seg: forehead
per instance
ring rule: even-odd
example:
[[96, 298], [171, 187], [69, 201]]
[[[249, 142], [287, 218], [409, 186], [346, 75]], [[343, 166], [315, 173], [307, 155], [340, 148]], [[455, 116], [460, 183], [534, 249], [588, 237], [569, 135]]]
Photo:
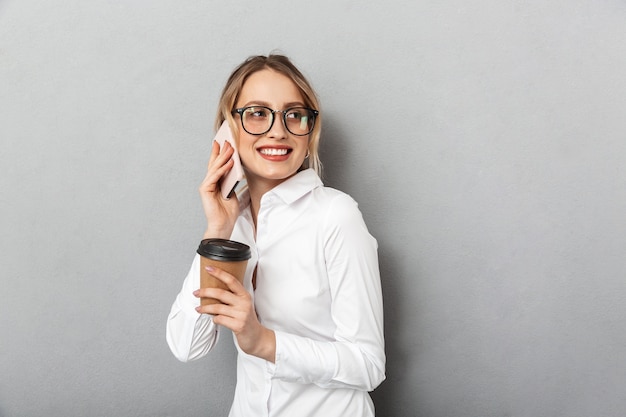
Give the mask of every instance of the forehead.
[[244, 83], [238, 98], [238, 105], [248, 104], [255, 101], [267, 103], [278, 107], [286, 103], [293, 103], [297, 102], [304, 103], [303, 97], [295, 83], [289, 77], [270, 69], [265, 69], [251, 74]]

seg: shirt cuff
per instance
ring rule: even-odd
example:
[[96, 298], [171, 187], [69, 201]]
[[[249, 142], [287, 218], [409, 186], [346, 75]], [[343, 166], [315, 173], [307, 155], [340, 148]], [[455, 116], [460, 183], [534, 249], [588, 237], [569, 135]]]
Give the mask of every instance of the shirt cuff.
[[276, 351], [274, 364], [268, 361], [266, 369], [271, 377], [295, 382], [324, 384], [330, 381], [336, 375], [338, 364], [338, 355], [332, 342], [318, 341], [275, 330], [276, 340]]

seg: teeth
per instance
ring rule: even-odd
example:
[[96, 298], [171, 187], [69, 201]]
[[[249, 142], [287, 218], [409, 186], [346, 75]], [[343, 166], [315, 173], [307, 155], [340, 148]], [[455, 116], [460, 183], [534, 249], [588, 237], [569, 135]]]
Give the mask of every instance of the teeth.
[[265, 155], [275, 156], [282, 155], [286, 155], [288, 151], [287, 149], [278, 149], [268, 148], [264, 148], [260, 150], [261, 153]]

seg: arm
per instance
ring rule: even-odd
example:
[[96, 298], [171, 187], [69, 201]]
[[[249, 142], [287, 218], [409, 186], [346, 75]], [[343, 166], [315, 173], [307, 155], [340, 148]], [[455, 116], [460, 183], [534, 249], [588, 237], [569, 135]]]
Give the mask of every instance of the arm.
[[167, 320], [166, 331], [166, 340], [174, 356], [181, 361], [186, 362], [201, 358], [207, 354], [217, 342], [219, 335], [219, 327], [213, 321], [211, 316], [199, 314], [195, 308], [200, 305], [199, 298], [195, 297], [192, 293], [200, 287], [199, 279], [200, 257], [196, 255], [189, 272], [183, 283], [182, 287], [173, 304]]
[[324, 228], [327, 232], [325, 247], [326, 266], [331, 290], [331, 315], [336, 327], [333, 341], [318, 341], [276, 330], [276, 357], [274, 365], [268, 364], [269, 371], [277, 378], [304, 383], [314, 383], [325, 388], [350, 388], [371, 391], [385, 379], [385, 364], [382, 297], [377, 254], [377, 243], [367, 230], [355, 202], [349, 196], [343, 195], [334, 199], [328, 214]]
[[[218, 337], [218, 329], [211, 316], [199, 314], [196, 309], [200, 304], [199, 299], [194, 293], [200, 286], [200, 257], [196, 255], [190, 270], [184, 282], [181, 290], [172, 306], [167, 322], [166, 337], [169, 346], [174, 355], [180, 360], [185, 362], [191, 360], [197, 359], [207, 354], [217, 341]], [[207, 174], [198, 189], [207, 221], [207, 228], [204, 234], [204, 238], [214, 237], [229, 238], [238, 215], [239, 211], [237, 197], [226, 201], [220, 196], [219, 181], [233, 165], [232, 156], [234, 151], [228, 142], [221, 150], [218, 143], [214, 141], [207, 169]]]
[[220, 191], [219, 182], [232, 167], [234, 163], [232, 157], [234, 150], [227, 141], [222, 148], [214, 140], [206, 175], [198, 189], [207, 221], [207, 226], [203, 238], [221, 238], [228, 239], [232, 232], [235, 223], [239, 213], [239, 204], [236, 196], [227, 200], [223, 199]]
[[226, 271], [213, 267], [207, 267], [207, 271], [215, 277], [223, 281], [229, 289], [227, 290], [216, 288], [201, 288], [193, 294], [198, 297], [206, 297], [218, 299], [220, 303], [196, 307], [196, 312], [211, 315], [213, 323], [229, 328], [233, 333], [241, 350], [248, 354], [273, 362], [275, 357], [275, 335], [273, 331], [263, 326], [259, 321], [255, 310], [252, 296], [237, 279]]

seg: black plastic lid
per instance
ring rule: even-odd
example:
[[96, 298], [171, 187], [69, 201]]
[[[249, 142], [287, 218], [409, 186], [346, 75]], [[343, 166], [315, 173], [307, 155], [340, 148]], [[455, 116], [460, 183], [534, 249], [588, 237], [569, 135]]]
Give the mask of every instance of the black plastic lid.
[[242, 261], [250, 259], [251, 255], [250, 247], [242, 243], [230, 240], [215, 238], [202, 240], [197, 250], [197, 253], [206, 258], [222, 261], [232, 262], [233, 261]]

